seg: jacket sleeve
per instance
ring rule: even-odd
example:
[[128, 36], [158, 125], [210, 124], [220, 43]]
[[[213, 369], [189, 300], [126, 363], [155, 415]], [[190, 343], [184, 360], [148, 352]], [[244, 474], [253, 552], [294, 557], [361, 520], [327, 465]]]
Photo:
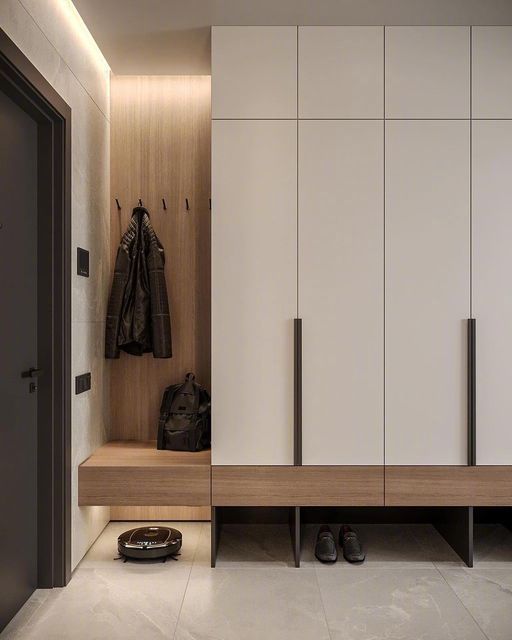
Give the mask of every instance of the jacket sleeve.
[[155, 358], [168, 358], [172, 357], [172, 347], [170, 317], [169, 306], [164, 269], [165, 259], [163, 249], [155, 236], [151, 240], [148, 262], [151, 304], [152, 335], [153, 347], [153, 354]]
[[125, 247], [121, 245], [118, 250], [115, 266], [112, 287], [108, 304], [106, 321], [105, 342], [105, 358], [110, 359], [120, 358], [120, 350], [118, 346], [118, 336], [122, 305], [129, 272], [130, 259]]

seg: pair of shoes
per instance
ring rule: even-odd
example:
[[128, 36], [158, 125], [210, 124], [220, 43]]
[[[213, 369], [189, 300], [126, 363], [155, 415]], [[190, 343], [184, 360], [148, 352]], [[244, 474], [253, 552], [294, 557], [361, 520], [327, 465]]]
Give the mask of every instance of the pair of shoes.
[[[348, 525], [344, 525], [340, 528], [338, 545], [343, 549], [343, 555], [346, 560], [351, 563], [360, 563], [365, 560], [365, 556], [356, 533]], [[333, 533], [329, 526], [323, 525], [319, 530], [315, 547], [315, 556], [320, 562], [327, 563], [332, 563], [336, 562], [338, 556], [335, 538]]]

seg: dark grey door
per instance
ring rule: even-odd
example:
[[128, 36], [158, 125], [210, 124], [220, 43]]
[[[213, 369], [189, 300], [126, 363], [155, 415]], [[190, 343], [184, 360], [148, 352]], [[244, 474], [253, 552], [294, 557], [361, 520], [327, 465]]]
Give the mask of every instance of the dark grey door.
[[37, 391], [31, 385], [37, 385], [37, 378], [22, 377], [22, 373], [37, 367], [37, 123], [0, 91], [0, 506], [0, 629], [2, 629], [37, 587]]

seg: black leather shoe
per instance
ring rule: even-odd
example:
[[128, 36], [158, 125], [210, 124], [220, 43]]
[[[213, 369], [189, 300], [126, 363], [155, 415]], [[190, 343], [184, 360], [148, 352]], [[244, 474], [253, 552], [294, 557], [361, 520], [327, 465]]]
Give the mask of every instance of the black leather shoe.
[[351, 529], [351, 527], [345, 525], [340, 528], [339, 537], [339, 544], [343, 549], [343, 555], [346, 560], [351, 563], [360, 563], [365, 560], [365, 556], [358, 538], [356, 532]]
[[315, 546], [315, 555], [318, 560], [323, 563], [332, 563], [336, 562], [338, 556], [334, 534], [328, 525], [324, 525], [319, 529]]

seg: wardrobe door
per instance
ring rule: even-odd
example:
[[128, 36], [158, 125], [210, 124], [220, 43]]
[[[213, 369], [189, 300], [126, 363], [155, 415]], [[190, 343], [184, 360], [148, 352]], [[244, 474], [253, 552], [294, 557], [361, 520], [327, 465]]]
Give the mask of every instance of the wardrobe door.
[[473, 110], [473, 118], [512, 118], [512, 26], [483, 26], [472, 28], [472, 71], [473, 79], [472, 88]]
[[293, 465], [294, 349], [294, 320], [297, 310], [297, 211], [296, 207], [297, 161], [296, 121], [212, 121], [212, 463], [216, 465]]
[[466, 321], [470, 313], [470, 286], [469, 123], [465, 121], [393, 121], [386, 123], [386, 257], [385, 294], [386, 298], [385, 397], [386, 414], [385, 431], [385, 458], [388, 465], [459, 465], [467, 463], [467, 392]]
[[470, 114], [470, 27], [450, 26], [394, 26], [385, 28], [386, 118], [468, 118]]
[[383, 459], [383, 198], [383, 121], [316, 121], [299, 122], [299, 315], [302, 319], [303, 414], [302, 419], [303, 465], [383, 465]]
[[225, 118], [296, 118], [297, 112], [297, 27], [281, 26], [258, 27], [244, 26], [223, 26], [212, 28], [212, 117], [216, 119]]
[[511, 391], [512, 371], [512, 185], [512, 121], [474, 121], [473, 126], [473, 162], [472, 166], [473, 206], [473, 314], [476, 319], [476, 463], [482, 465], [512, 465], [512, 395]]
[[384, 28], [372, 26], [308, 26], [299, 28], [299, 48], [298, 52], [299, 66], [299, 118], [383, 118], [383, 53]]

